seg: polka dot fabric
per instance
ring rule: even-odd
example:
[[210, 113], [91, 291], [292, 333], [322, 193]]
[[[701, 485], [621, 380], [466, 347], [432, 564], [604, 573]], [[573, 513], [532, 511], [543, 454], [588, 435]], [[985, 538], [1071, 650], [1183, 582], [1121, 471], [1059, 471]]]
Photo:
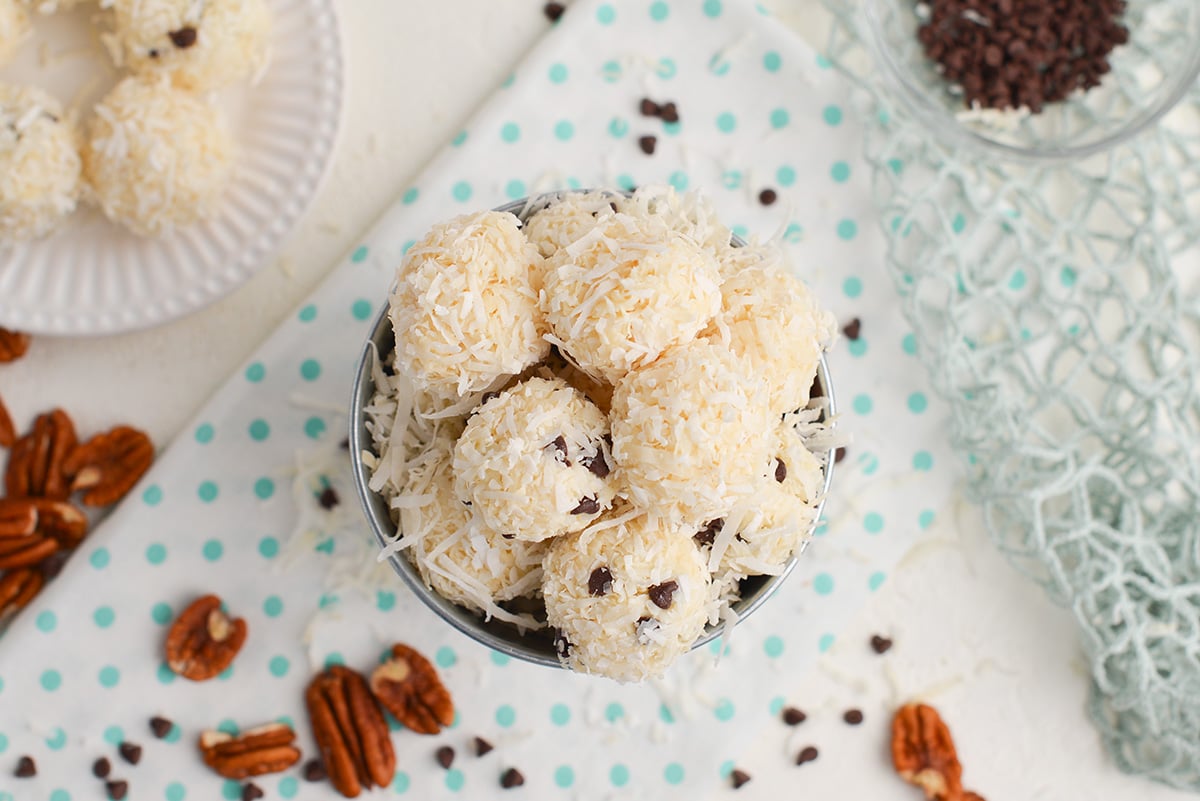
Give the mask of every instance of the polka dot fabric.
[[[433, 660], [456, 696], [459, 720], [440, 737], [418, 738], [394, 726], [401, 766], [387, 795], [425, 799], [494, 797], [502, 765], [521, 768], [528, 798], [694, 797], [716, 792], [742, 746], [774, 722], [778, 702], [869, 594], [882, 586], [916, 532], [935, 523], [952, 483], [941, 435], [946, 412], [926, 385], [883, 267], [883, 243], [859, 152], [859, 123], [841, 101], [847, 93], [825, 61], [749, 4], [723, 0], [576, 3], [477, 115], [334, 270], [328, 280], [231, 378], [51, 586], [0, 640], [0, 776], [10, 777], [16, 755], [33, 754], [40, 768], [33, 780], [0, 780], [21, 801], [97, 797], [90, 763], [126, 738], [146, 748], [140, 765], [120, 771], [137, 799], [239, 798], [240, 788], [213, 775], [199, 762], [193, 742], [203, 727], [233, 730], [280, 718], [297, 722], [306, 759], [315, 754], [301, 697], [311, 673], [334, 662], [369, 670], [394, 638], [410, 643]], [[626, 686], [526, 665], [477, 645], [441, 622], [390, 575], [364, 592], [328, 589], [326, 581], [361, 544], [366, 525], [356, 523], [340, 535], [288, 541], [298, 521], [317, 513], [293, 502], [295, 452], [337, 446], [348, 428], [344, 413], [355, 363], [403, 252], [434, 222], [527, 193], [569, 187], [642, 185], [652, 181], [706, 191], [734, 230], [763, 238], [779, 234], [803, 277], [844, 322], [861, 318], [860, 338], [838, 343], [830, 356], [844, 431], [853, 437], [815, 540], [782, 591], [737, 630], [727, 648], [715, 644], [685, 657], [658, 688]], [[175, 677], [161, 661], [167, 624], [193, 597], [214, 591], [250, 626], [247, 644], [228, 672], [199, 685]], [[272, 798], [327, 799], [329, 786], [304, 783], [295, 771], [255, 781]], [[642, 117], [637, 104], [644, 97], [678, 105], [678, 124]], [[496, 744], [497, 756], [469, 758], [468, 743], [477, 734]], [[445, 743], [461, 754], [450, 772], [437, 767], [431, 753]], [[178, 724], [170, 736], [156, 740], [146, 721], [161, 714]], [[354, 503], [347, 470], [329, 477], [345, 504]], [[637, 144], [647, 134], [659, 139], [650, 157]], [[771, 206], [758, 201], [768, 187], [778, 194]]]

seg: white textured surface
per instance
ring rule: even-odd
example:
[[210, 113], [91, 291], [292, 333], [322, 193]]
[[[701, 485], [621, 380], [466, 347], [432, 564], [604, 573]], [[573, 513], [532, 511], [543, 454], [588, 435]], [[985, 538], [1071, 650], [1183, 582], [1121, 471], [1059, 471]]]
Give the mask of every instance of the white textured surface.
[[[958, 738], [968, 784], [990, 801], [1076, 801], [1082, 799], [1169, 801], [1190, 796], [1120, 775], [1106, 760], [1082, 710], [1086, 683], [1079, 670], [1074, 631], [1067, 617], [1044, 601], [1039, 591], [1004, 565], [983, 537], [981, 520], [972, 512], [939, 514], [940, 522], [875, 597], [854, 626], [843, 630], [822, 668], [800, 678], [789, 699], [810, 713], [809, 721], [793, 732], [782, 727], [747, 745], [742, 764], [755, 780], [736, 794], [719, 790], [713, 798], [764, 799], [796, 798], [917, 801], [921, 794], [893, 778], [887, 765], [884, 716], [898, 696], [888, 684], [885, 665], [890, 662], [902, 695], [923, 694], [940, 706]], [[326, 185], [277, 264], [267, 267], [239, 291], [197, 315], [151, 332], [94, 340], [36, 340], [26, 361], [0, 368], [0, 391], [21, 425], [38, 410], [58, 403], [71, 409], [86, 430], [124, 418], [148, 428], [160, 443], [169, 438], [252, 348], [292, 309], [439, 145], [453, 135], [470, 110], [507, 75], [510, 66], [545, 27], [538, 3], [513, 0], [461, 0], [455, 3], [401, 3], [390, 0], [357, 0], [339, 4], [348, 56], [347, 126]], [[810, 0], [772, 0], [791, 23], [803, 29]], [[876, 657], [865, 644], [875, 631], [895, 635], [896, 646], [886, 658]], [[810, 742], [822, 750], [818, 762], [795, 768], [787, 756]], [[852, 705], [864, 710], [868, 721], [856, 729], [841, 723], [840, 712]], [[959, 535], [964, 544], [938, 544]]]

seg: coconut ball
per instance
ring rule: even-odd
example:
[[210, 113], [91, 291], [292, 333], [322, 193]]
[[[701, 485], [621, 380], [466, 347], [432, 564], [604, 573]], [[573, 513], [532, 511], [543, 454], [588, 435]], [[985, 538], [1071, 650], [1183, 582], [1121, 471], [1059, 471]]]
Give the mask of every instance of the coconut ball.
[[607, 417], [581, 393], [560, 379], [532, 378], [484, 403], [470, 418], [455, 447], [453, 464], [458, 497], [469, 503], [473, 515], [493, 531], [522, 540], [536, 542], [582, 529], [613, 505], [614, 492], [610, 476], [609, 427]]
[[0, 0], [0, 66], [10, 62], [19, 47], [29, 35], [31, 30], [30, 21], [26, 12], [15, 0]]
[[619, 198], [615, 203], [620, 212], [642, 219], [656, 219], [662, 221], [672, 230], [684, 235], [709, 252], [716, 252], [730, 245], [731, 230], [721, 223], [715, 210], [708, 198], [698, 193], [679, 194], [672, 186], [648, 185], [636, 190], [632, 196]]
[[442, 435], [408, 465], [402, 491], [394, 505], [399, 508], [399, 529], [402, 534], [401, 544], [427, 585], [443, 597], [453, 602], [489, 615], [504, 614], [497, 606], [498, 602], [537, 594], [542, 578], [541, 564], [546, 552], [546, 545], [519, 540], [508, 540], [472, 523], [471, 510], [460, 501], [455, 491], [453, 464], [454, 441]]
[[129, 77], [118, 84], [96, 108], [84, 154], [85, 178], [96, 201], [108, 218], [143, 236], [154, 236], [176, 227], [190, 224], [214, 214], [231, 179], [233, 162], [233, 142], [215, 108], [162, 80], [145, 77]]
[[65, 119], [60, 105], [55, 99], [38, 89], [0, 84], [0, 240], [26, 240], [44, 236], [75, 209], [81, 188], [81, 163], [76, 132]]
[[770, 412], [765, 384], [746, 372], [728, 350], [708, 340], [697, 340], [670, 350], [650, 366], [631, 372], [615, 386], [612, 411], [613, 455], [630, 498], [638, 506], [692, 525], [694, 529], [726, 514], [740, 500], [751, 496], [759, 484], [773, 439], [775, 419]]
[[602, 675], [624, 683], [661, 675], [674, 660], [689, 650], [709, 621], [710, 578], [705, 563], [688, 530], [641, 511], [627, 510], [606, 516], [579, 533], [553, 540], [544, 563], [543, 592], [549, 623], [559, 631], [558, 646], [561, 661], [573, 670]]
[[569, 193], [556, 200], [544, 209], [531, 216], [525, 223], [525, 233], [529, 240], [537, 246], [541, 254], [547, 258], [578, 240], [582, 236], [597, 226], [599, 217], [613, 213], [615, 209], [614, 196], [604, 192]]
[[397, 363], [417, 387], [453, 398], [489, 389], [501, 377], [517, 374], [547, 356], [551, 344], [542, 338], [546, 328], [537, 303], [543, 260], [535, 247], [527, 241], [514, 214], [491, 211], [460, 216], [435, 226], [409, 250], [399, 270], [390, 313], [397, 344]]
[[721, 287], [721, 310], [700, 335], [721, 343], [746, 362], [751, 370], [765, 379], [769, 389], [771, 410], [779, 415], [806, 406], [821, 353], [833, 340], [836, 329], [835, 317], [820, 307], [805, 284], [783, 267], [747, 266], [727, 278]]
[[114, 31], [124, 65], [134, 72], [168, 76], [178, 86], [195, 91], [208, 91], [251, 78], [260, 72], [267, 62], [270, 19], [264, 0], [114, 0]]
[[591, 231], [547, 260], [541, 307], [563, 353], [587, 373], [613, 384], [631, 370], [651, 362], [667, 348], [693, 339], [720, 306], [719, 272], [713, 255], [657, 217], [638, 218], [621, 212], [603, 216]]

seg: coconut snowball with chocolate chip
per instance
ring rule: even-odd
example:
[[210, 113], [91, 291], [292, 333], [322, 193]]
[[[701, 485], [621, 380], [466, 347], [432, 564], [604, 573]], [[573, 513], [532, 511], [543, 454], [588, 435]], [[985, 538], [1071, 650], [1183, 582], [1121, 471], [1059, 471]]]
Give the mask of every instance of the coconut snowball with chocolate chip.
[[607, 514], [581, 532], [553, 540], [545, 561], [543, 591], [549, 623], [558, 630], [559, 654], [564, 664], [574, 670], [631, 682], [662, 675], [675, 659], [688, 651], [709, 622], [710, 575], [688, 529], [637, 509], [625, 507]]
[[564, 381], [534, 377], [485, 402], [470, 418], [454, 449], [453, 471], [459, 498], [468, 505], [475, 520], [504, 537], [536, 542], [583, 529], [612, 505], [614, 497], [610, 463], [608, 419], [591, 401]]

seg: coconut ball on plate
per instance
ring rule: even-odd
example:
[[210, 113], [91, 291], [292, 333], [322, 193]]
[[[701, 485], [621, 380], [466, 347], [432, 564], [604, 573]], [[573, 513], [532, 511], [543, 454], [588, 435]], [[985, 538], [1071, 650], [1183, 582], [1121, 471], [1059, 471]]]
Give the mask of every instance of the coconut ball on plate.
[[528, 238], [539, 250], [544, 257], [551, 257], [559, 250], [568, 246], [597, 226], [599, 217], [615, 212], [615, 195], [605, 192], [590, 192], [586, 193], [567, 193], [530, 217], [525, 224], [525, 231]]
[[720, 306], [719, 273], [714, 256], [685, 235], [671, 229], [662, 218], [613, 213], [601, 217], [594, 228], [570, 245], [558, 251], [547, 261], [541, 307], [555, 339], [566, 356], [586, 372], [613, 385], [632, 369], [652, 362], [667, 348], [693, 339]]
[[453, 465], [458, 496], [469, 503], [473, 515], [493, 531], [508, 537], [535, 542], [580, 530], [613, 505], [614, 491], [610, 477], [609, 426], [607, 417], [579, 391], [560, 379], [532, 378], [486, 402], [469, 418], [464, 432], [455, 446]]
[[442, 435], [408, 465], [402, 492], [398, 497], [400, 544], [428, 586], [450, 601], [501, 619], [509, 619], [509, 615], [497, 606], [499, 602], [538, 594], [542, 575], [541, 565], [547, 545], [520, 540], [511, 540], [472, 524], [470, 508], [461, 502], [456, 492], [453, 468], [454, 441]]
[[779, 415], [806, 406], [822, 351], [832, 342], [836, 331], [836, 321], [832, 314], [822, 309], [804, 283], [781, 266], [746, 266], [729, 276], [721, 286], [721, 309], [700, 335], [727, 346], [738, 357], [744, 359], [755, 374], [765, 378], [769, 389], [771, 410]]
[[123, 64], [133, 72], [168, 76], [178, 86], [197, 91], [219, 89], [237, 81], [251, 79], [262, 70], [267, 62], [270, 19], [264, 0], [114, 0], [114, 35]]
[[158, 78], [134, 76], [124, 79], [96, 107], [84, 153], [84, 169], [90, 192], [107, 217], [141, 235], [151, 236], [210, 217], [216, 210], [231, 179], [233, 160], [233, 142], [216, 108]]
[[527, 241], [514, 214], [490, 212], [463, 215], [435, 226], [406, 253], [391, 300], [391, 319], [396, 338], [397, 365], [420, 388], [453, 398], [487, 390], [505, 376], [515, 375], [546, 357], [551, 345], [543, 337], [546, 327], [537, 303], [543, 260], [535, 247]]
[[12, 59], [19, 47], [29, 35], [31, 28], [27, 12], [14, 0], [0, 0], [0, 67]]
[[0, 240], [29, 240], [47, 234], [62, 220], [74, 211], [81, 190], [81, 163], [76, 132], [66, 119], [59, 102], [39, 89], [0, 84]]
[[688, 530], [640, 510], [626, 508], [608, 513], [583, 531], [552, 540], [544, 565], [543, 593], [549, 624], [557, 629], [560, 659], [573, 670], [606, 676], [624, 683], [661, 675], [672, 662], [690, 649], [709, 621], [710, 579], [706, 565]]

